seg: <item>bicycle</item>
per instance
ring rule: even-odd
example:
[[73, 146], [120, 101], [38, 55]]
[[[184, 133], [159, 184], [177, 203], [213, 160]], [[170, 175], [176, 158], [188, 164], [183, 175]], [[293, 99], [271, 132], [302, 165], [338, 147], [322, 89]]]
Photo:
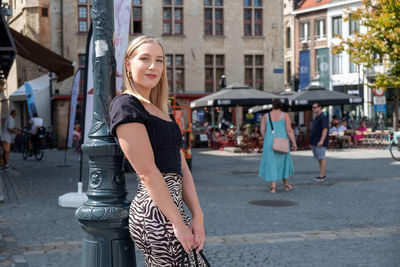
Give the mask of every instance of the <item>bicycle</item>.
[[[29, 157], [34, 156], [37, 161], [43, 160], [42, 159], [44, 155], [44, 141], [45, 131], [44, 127], [39, 127], [38, 131], [36, 136], [34, 136], [25, 129], [22, 130], [23, 140], [24, 140], [23, 144], [22, 153], [23, 159], [25, 160]], [[29, 139], [31, 139], [31, 141], [32, 149], [29, 148]]]
[[396, 132], [391, 132], [389, 136], [389, 150], [391, 155], [394, 160], [399, 161], [400, 161], [400, 131]]

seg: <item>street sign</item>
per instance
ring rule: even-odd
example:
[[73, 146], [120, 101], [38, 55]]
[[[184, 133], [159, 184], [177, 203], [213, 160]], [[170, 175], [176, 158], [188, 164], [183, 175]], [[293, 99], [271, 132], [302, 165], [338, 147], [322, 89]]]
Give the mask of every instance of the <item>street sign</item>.
[[282, 73], [285, 71], [282, 69], [273, 69], [273, 73]]
[[374, 104], [377, 105], [385, 105], [386, 103], [386, 97], [384, 96], [374, 96]]
[[386, 112], [386, 104], [376, 104], [378, 105], [374, 105], [374, 108], [375, 112]]
[[375, 96], [384, 96], [385, 92], [386, 91], [382, 88], [380, 88], [376, 89], [378, 88], [373, 88], [373, 92]]

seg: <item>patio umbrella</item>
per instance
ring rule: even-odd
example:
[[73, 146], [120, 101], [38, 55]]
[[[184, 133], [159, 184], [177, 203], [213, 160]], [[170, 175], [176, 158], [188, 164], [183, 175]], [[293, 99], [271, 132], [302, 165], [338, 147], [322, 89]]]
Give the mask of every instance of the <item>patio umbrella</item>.
[[[282, 91], [279, 93], [277, 93], [277, 95], [283, 104], [284, 110], [288, 104], [288, 97], [298, 93], [294, 91]], [[272, 104], [266, 104], [264, 105], [257, 105], [250, 108], [249, 108], [248, 112], [250, 113], [254, 113], [261, 112], [271, 109], [272, 109]]]
[[191, 102], [191, 108], [212, 107], [219, 107], [223, 106], [227, 107], [232, 106], [251, 106], [267, 104], [271, 103], [275, 99], [280, 99], [280, 97], [268, 92], [258, 90], [243, 85], [237, 84], [233, 84], [219, 91], [206, 96]]
[[272, 104], [267, 104], [260, 106], [261, 105], [253, 106], [253, 107], [248, 109], [248, 113], [255, 113], [263, 111], [270, 109], [272, 109]]
[[305, 88], [301, 91], [293, 94], [287, 97], [289, 105], [292, 107], [301, 106], [309, 106], [316, 102], [318, 102], [325, 106], [330, 105], [358, 104], [362, 104], [362, 97], [347, 94], [335, 91], [331, 91], [324, 88], [325, 87], [311, 85]]

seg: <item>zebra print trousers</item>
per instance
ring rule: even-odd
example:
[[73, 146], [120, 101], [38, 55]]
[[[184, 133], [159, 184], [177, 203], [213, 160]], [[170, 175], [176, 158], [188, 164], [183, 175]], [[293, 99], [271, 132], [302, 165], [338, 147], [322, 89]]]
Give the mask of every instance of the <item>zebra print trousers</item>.
[[[182, 246], [176, 237], [173, 231], [172, 225], [153, 202], [138, 176], [138, 190], [135, 198], [132, 202], [130, 207], [129, 222], [129, 229], [131, 237], [143, 254], [145, 259], [146, 267], [181, 267], [181, 257]], [[190, 224], [190, 218], [185, 212], [183, 207], [182, 192], [182, 177], [178, 174], [173, 173], [163, 174], [163, 175], [174, 202], [178, 208], [186, 225]], [[200, 262], [199, 267], [206, 266], [199, 254], [197, 258]], [[192, 263], [191, 266], [194, 266], [194, 256], [191, 252]]]

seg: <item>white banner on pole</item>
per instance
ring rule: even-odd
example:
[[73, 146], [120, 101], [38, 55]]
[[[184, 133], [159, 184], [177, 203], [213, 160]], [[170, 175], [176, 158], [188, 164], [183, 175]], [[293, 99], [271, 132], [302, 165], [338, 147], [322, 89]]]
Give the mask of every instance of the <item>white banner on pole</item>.
[[114, 44], [115, 48], [116, 70], [116, 93], [118, 96], [121, 92], [122, 82], [122, 69], [124, 62], [124, 55], [128, 44], [129, 38], [129, 31], [130, 23], [127, 23], [127, 18], [130, 18], [131, 14], [131, 1], [121, 0], [114, 0]]
[[71, 148], [72, 146], [72, 141], [74, 128], [75, 122], [76, 112], [77, 102], [79, 90], [80, 79], [80, 75], [81, 71], [80, 72], [79, 68], [75, 75], [71, 91], [70, 103], [69, 118], [69, 125], [68, 134], [67, 147]]
[[84, 139], [84, 143], [86, 143], [88, 139], [88, 135], [91, 127], [92, 122], [93, 102], [93, 82], [92, 67], [93, 45], [93, 36], [90, 41], [88, 57], [88, 61], [87, 82], [87, 90], [86, 97], [85, 116], [85, 120]]

